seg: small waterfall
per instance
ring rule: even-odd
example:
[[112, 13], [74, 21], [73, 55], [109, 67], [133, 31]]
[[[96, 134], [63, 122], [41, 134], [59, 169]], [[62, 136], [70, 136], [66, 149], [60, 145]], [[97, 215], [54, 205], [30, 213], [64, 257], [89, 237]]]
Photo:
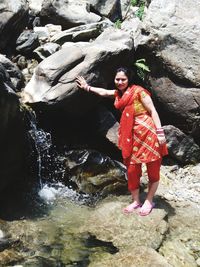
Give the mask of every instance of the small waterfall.
[[36, 125], [32, 120], [31, 123], [32, 127], [29, 131], [29, 133], [31, 137], [35, 142], [35, 148], [37, 155], [38, 176], [39, 180], [40, 186], [41, 188], [43, 186], [42, 179], [42, 159], [49, 156], [49, 148], [50, 148], [52, 144], [51, 139], [51, 134], [44, 131], [41, 129], [37, 129]]
[[55, 146], [52, 142], [51, 134], [38, 127], [36, 118], [35, 114], [32, 110], [28, 110], [27, 114], [26, 114], [28, 126], [28, 135], [30, 146], [30, 151], [31, 151], [29, 156], [30, 166], [32, 168], [32, 172], [38, 177], [40, 189], [44, 187], [44, 185], [53, 182], [57, 182], [62, 180], [65, 171], [64, 164], [64, 158], [57, 151]]

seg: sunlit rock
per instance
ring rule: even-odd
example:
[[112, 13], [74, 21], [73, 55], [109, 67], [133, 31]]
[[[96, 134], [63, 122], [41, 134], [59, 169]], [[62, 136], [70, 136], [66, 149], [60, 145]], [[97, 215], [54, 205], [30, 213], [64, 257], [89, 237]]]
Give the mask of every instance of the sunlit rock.
[[40, 13], [43, 23], [47, 24], [48, 23], [63, 25], [62, 26], [63, 29], [68, 29], [68, 28], [84, 24], [97, 22], [101, 20], [101, 17], [90, 11], [88, 3], [85, 1], [71, 1], [73, 0], [68, 1], [64, 0], [56, 1], [44, 0], [42, 4], [42, 8]]

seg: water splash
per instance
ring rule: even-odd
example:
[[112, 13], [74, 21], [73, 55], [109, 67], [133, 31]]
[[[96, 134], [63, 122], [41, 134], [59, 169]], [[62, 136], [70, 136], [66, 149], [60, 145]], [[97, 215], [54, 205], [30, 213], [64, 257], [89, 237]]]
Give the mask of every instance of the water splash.
[[54, 204], [55, 201], [61, 199], [69, 199], [76, 203], [81, 204], [89, 204], [87, 203], [91, 201], [91, 196], [90, 196], [87, 194], [81, 194], [70, 188], [66, 186], [61, 183], [54, 183], [50, 184], [45, 184], [41, 190], [39, 191], [39, 195], [43, 201], [47, 204]]

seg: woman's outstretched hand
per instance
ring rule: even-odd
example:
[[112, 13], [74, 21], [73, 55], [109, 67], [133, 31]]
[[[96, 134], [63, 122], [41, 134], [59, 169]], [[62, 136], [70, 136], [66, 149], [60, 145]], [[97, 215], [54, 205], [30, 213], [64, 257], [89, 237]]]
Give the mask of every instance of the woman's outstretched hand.
[[89, 86], [84, 78], [85, 77], [79, 76], [76, 77], [76, 82], [78, 87], [87, 91], [89, 91]]

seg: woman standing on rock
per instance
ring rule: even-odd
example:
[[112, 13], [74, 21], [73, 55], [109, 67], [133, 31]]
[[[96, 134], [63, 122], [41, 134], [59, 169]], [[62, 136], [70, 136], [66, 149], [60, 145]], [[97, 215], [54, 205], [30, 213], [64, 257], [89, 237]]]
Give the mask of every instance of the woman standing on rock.
[[[114, 82], [115, 82], [116, 90], [109, 90], [88, 85], [86, 81], [82, 76], [78, 76], [76, 80], [78, 87], [85, 90], [89, 93], [93, 93], [103, 97], [111, 97], [115, 98], [114, 106], [122, 112], [119, 130], [119, 147], [122, 151], [124, 162], [127, 168], [128, 180], [128, 188], [132, 196], [132, 203], [123, 209], [125, 213], [130, 213], [139, 208], [139, 214], [143, 216], [148, 215], [155, 206], [153, 198], [158, 187], [160, 176], [160, 169], [162, 157], [167, 154], [167, 150], [165, 137], [158, 114], [151, 99], [150, 94], [147, 90], [138, 85], [130, 84], [130, 73], [128, 69], [120, 67], [116, 72]], [[146, 163], [149, 182], [148, 192], [145, 202], [141, 204], [139, 195], [140, 179], [142, 175], [142, 163]]]

